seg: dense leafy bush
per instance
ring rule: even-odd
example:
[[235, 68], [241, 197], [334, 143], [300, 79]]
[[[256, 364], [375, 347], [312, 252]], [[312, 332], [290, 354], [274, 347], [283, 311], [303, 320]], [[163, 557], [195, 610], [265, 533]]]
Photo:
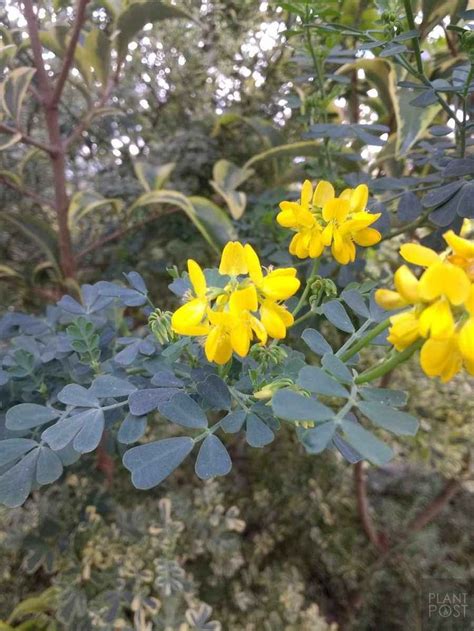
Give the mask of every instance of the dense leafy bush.
[[[425, 528], [468, 483], [470, 473], [472, 377], [474, 373], [474, 283], [472, 114], [474, 87], [473, 11], [461, 0], [453, 5], [406, 0], [252, 3], [127, 1], [66, 3], [25, 1], [18, 7], [7, 1], [0, 31], [0, 144], [2, 296], [7, 307], [0, 319], [0, 502], [13, 510], [5, 513], [5, 628], [30, 628], [327, 629], [333, 623], [380, 628], [380, 599], [396, 585], [386, 572], [413, 543], [417, 552], [407, 564], [414, 576], [417, 560], [427, 573], [438, 564], [429, 547], [450, 537]], [[424, 511], [393, 501], [385, 475], [424, 484], [424, 474], [409, 473], [413, 462], [445, 475], [447, 483]], [[24, 548], [23, 571], [41, 580], [43, 591], [31, 600], [29, 579], [7, 586]], [[448, 541], [456, 560], [447, 574], [468, 580], [462, 554], [469, 546]], [[370, 483], [380, 518], [371, 515], [364, 461], [371, 463]], [[349, 557], [364, 535], [372, 545], [353, 563]], [[318, 545], [318, 576], [312, 559], [305, 559], [310, 541]], [[395, 603], [412, 612], [411, 591]], [[303, 509], [316, 497], [322, 515]], [[278, 504], [285, 507], [275, 525], [271, 519]], [[102, 489], [93, 469], [100, 471], [109, 490]], [[283, 560], [279, 544], [293, 552]], [[149, 491], [146, 500], [131, 488]], [[165, 485], [160, 501], [155, 486]], [[357, 514], [364, 532], [353, 525]]]

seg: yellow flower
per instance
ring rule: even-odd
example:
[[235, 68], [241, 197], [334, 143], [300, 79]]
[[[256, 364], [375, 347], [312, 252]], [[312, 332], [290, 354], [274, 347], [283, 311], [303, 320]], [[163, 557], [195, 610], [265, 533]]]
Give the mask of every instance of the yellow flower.
[[280, 203], [281, 212], [276, 216], [279, 224], [296, 232], [290, 243], [289, 252], [299, 258], [317, 258], [322, 254], [326, 246], [331, 246], [332, 255], [341, 264], [347, 264], [355, 260], [356, 252], [355, 244], [366, 247], [379, 243], [381, 236], [378, 231], [369, 227], [379, 218], [381, 214], [371, 214], [365, 210], [368, 198], [368, 189], [366, 185], [359, 185], [355, 190], [347, 189], [337, 198], [332, 183], [320, 181], [314, 191], [308, 179], [303, 184], [300, 202], [284, 201]]
[[466, 309], [468, 313], [468, 318], [462, 325], [459, 332], [459, 347], [467, 367], [470, 373], [474, 375], [474, 284], [471, 286], [469, 296], [465, 304]]
[[219, 268], [219, 273], [223, 275], [235, 276], [247, 274], [248, 270], [243, 245], [239, 242], [228, 242], [224, 248], [221, 256], [221, 260]]
[[244, 246], [239, 242], [228, 242], [223, 250], [218, 273], [231, 278], [225, 287], [207, 287], [205, 276], [198, 264], [192, 260], [188, 260], [188, 270], [192, 291], [185, 296], [187, 302], [176, 310], [171, 319], [172, 328], [175, 332], [184, 335], [205, 337], [204, 348], [207, 359], [218, 364], [224, 364], [230, 360], [234, 351], [241, 357], [247, 356], [253, 340], [265, 345], [269, 336], [279, 339], [285, 338], [287, 328], [293, 324], [293, 317], [282, 302], [292, 296], [298, 291], [300, 284], [294, 268], [271, 269], [264, 273], [258, 256], [253, 248], [248, 244]]
[[402, 266], [395, 272], [394, 281], [396, 291], [381, 289], [376, 292], [375, 298], [378, 304], [387, 309], [399, 309], [410, 306], [410, 310], [391, 316], [388, 340], [400, 351], [408, 347], [420, 337], [427, 338], [422, 347], [420, 354], [420, 363], [427, 376], [438, 377], [443, 381], [448, 381], [464, 367], [470, 374], [474, 374], [474, 287], [468, 275], [470, 268], [470, 258], [474, 250], [474, 245], [450, 231], [443, 236], [452, 250], [441, 254], [418, 244], [406, 244], [401, 247], [400, 253], [407, 262], [426, 268], [418, 280], [406, 265]]
[[471, 280], [474, 281], [474, 242], [463, 238], [457, 235], [451, 230], [442, 235], [452, 250], [452, 254], [448, 258], [453, 264], [463, 269]]
[[412, 310], [395, 315], [390, 318], [391, 325], [387, 339], [398, 351], [402, 351], [415, 342], [420, 336], [420, 327], [418, 318], [415, 312]]
[[193, 288], [195, 297], [190, 300], [182, 306], [173, 314], [171, 322], [173, 330], [177, 333], [183, 335], [202, 335], [206, 333], [208, 329], [207, 322], [204, 321], [208, 304], [208, 300], [206, 296], [207, 288], [206, 280], [203, 272], [199, 265], [193, 260], [189, 259], [187, 264], [190, 282]]
[[425, 374], [431, 377], [439, 377], [442, 382], [446, 382], [453, 378], [459, 371], [462, 366], [462, 357], [457, 344], [457, 336], [453, 335], [444, 339], [435, 339], [431, 338], [426, 341], [420, 351], [420, 363]]
[[208, 360], [223, 364], [229, 360], [234, 350], [242, 358], [248, 354], [251, 341], [255, 335], [262, 344], [267, 342], [267, 333], [262, 323], [251, 313], [257, 310], [258, 304], [256, 290], [254, 286], [249, 287], [232, 292], [229, 299], [229, 311], [215, 311], [209, 310], [209, 318], [211, 326], [205, 345], [205, 352]]
[[296, 268], [283, 268], [271, 270], [264, 276], [259, 258], [257, 254], [250, 244], [244, 245], [244, 253], [249, 276], [259, 292], [266, 298], [273, 300], [286, 300], [295, 294], [298, 290], [300, 286], [300, 282], [296, 277]]

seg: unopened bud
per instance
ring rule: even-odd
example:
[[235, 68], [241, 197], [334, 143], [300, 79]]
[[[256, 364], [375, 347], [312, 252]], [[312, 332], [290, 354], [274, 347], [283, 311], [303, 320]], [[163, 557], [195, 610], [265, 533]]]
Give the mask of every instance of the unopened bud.
[[157, 309], [149, 315], [148, 325], [151, 331], [160, 344], [166, 344], [175, 341], [175, 335], [171, 327], [171, 312], [167, 311], [162, 311]]

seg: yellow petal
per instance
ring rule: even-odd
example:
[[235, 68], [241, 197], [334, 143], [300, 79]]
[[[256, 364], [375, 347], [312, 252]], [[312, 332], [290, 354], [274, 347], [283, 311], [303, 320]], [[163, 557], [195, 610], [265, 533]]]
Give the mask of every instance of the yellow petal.
[[248, 273], [248, 269], [243, 246], [241, 243], [236, 241], [237, 242], [228, 242], [224, 248], [222, 254], [219, 269], [220, 274], [232, 276], [236, 276]]
[[309, 257], [309, 245], [311, 234], [308, 230], [303, 232], [298, 232], [293, 238], [290, 244], [289, 252], [299, 258], [303, 259]]
[[420, 297], [424, 300], [431, 301], [440, 296], [446, 296], [453, 305], [457, 306], [463, 303], [468, 299], [471, 285], [469, 279], [464, 271], [460, 268], [448, 262], [438, 262], [427, 269], [420, 278], [419, 287]]
[[332, 245], [331, 250], [334, 257], [341, 265], [345, 265], [355, 260], [355, 256], [356, 252], [355, 247], [352, 240], [344, 239], [341, 235], [338, 229], [334, 229], [334, 236]]
[[296, 213], [300, 209], [300, 205], [298, 202], [294, 201], [283, 201], [279, 203], [279, 205], [280, 209], [285, 212], [292, 212]]
[[407, 262], [424, 267], [429, 267], [440, 260], [436, 252], [424, 246], [413, 243], [401, 245], [400, 252], [401, 255]]
[[350, 219], [344, 222], [341, 227], [341, 231], [344, 235], [349, 233], [353, 234], [366, 228], [374, 223], [381, 215], [381, 213], [376, 213], [374, 214], [366, 212], [359, 212], [350, 216]]
[[351, 200], [350, 199], [355, 189], [347, 188], [343, 190], [339, 197], [343, 199]]
[[474, 317], [470, 317], [464, 324], [461, 329], [459, 333], [459, 347], [462, 354], [464, 358], [470, 362], [474, 362]]
[[391, 310], [401, 308], [407, 305], [406, 301], [396, 292], [391, 290], [385, 289], [377, 289], [375, 293], [375, 300], [378, 305], [384, 309]]
[[444, 234], [443, 237], [448, 244], [456, 254], [462, 257], [467, 258], [474, 258], [474, 241], [470, 241], [461, 237], [457, 235], [451, 230], [450, 230]]
[[187, 264], [189, 276], [190, 281], [193, 287], [195, 293], [197, 297], [204, 297], [207, 289], [206, 280], [203, 272], [199, 264], [192, 259], [188, 259]]
[[314, 192], [312, 202], [315, 207], [322, 208], [326, 202], [335, 197], [335, 193], [333, 185], [327, 181], [321, 180], [317, 185]]
[[196, 298], [183, 305], [173, 313], [171, 321], [172, 329], [177, 333], [183, 335], [196, 335], [194, 328], [200, 324], [206, 313], [207, 301], [201, 298]]
[[267, 277], [265, 277], [261, 285], [261, 289], [267, 298], [274, 300], [285, 300], [294, 295], [298, 290], [300, 286], [300, 281], [293, 276], [274, 274], [270, 273]]
[[232, 293], [229, 300], [229, 306], [231, 314], [239, 318], [243, 311], [256, 311], [258, 307], [258, 303], [257, 294], [255, 286], [252, 285], [243, 289], [237, 290]]
[[387, 339], [398, 351], [402, 351], [416, 341], [420, 337], [419, 324], [417, 317], [413, 311], [408, 311], [395, 315], [390, 318], [391, 325]]
[[263, 279], [263, 275], [261, 266], [259, 258], [257, 254], [253, 248], [249, 243], [244, 246], [244, 251], [247, 264], [248, 270], [249, 275], [252, 281], [258, 286], [260, 285]]
[[421, 335], [425, 337], [431, 336], [438, 339], [449, 337], [453, 334], [455, 327], [454, 320], [449, 303], [445, 299], [441, 298], [424, 310], [419, 317], [420, 329]]
[[296, 214], [293, 211], [287, 210], [278, 213], [276, 220], [282, 227], [289, 228], [295, 227], [297, 224]]
[[250, 316], [250, 324], [252, 329], [255, 333], [257, 337], [262, 344], [265, 344], [268, 336], [265, 328], [261, 321], [254, 316]]
[[276, 305], [269, 301], [265, 301], [260, 310], [261, 317], [261, 321], [269, 336], [278, 339], [283, 339], [286, 335], [286, 326]]
[[244, 357], [248, 354], [250, 346], [251, 330], [248, 322], [240, 322], [232, 328], [230, 336], [231, 340], [231, 344], [233, 349], [239, 356]]
[[348, 214], [350, 209], [350, 205], [349, 200], [345, 199], [338, 198], [334, 198], [327, 201], [323, 207], [322, 214], [325, 221], [329, 221], [335, 219], [339, 222], [343, 222], [346, 218]]
[[369, 247], [374, 245], [380, 242], [381, 238], [381, 234], [377, 230], [373, 228], [365, 228], [357, 232], [353, 233], [352, 237], [356, 244], [365, 247]]
[[368, 187], [364, 184], [359, 184], [354, 190], [350, 198], [350, 208], [351, 212], [358, 212], [363, 211], [366, 207], [368, 199]]
[[474, 284], [472, 284], [470, 290], [469, 294], [464, 305], [467, 310], [470, 314], [474, 316]]
[[324, 244], [322, 240], [322, 233], [319, 228], [316, 230], [312, 230], [309, 245], [309, 256], [312, 258], [316, 258], [320, 256], [324, 250]]
[[309, 228], [315, 225], [316, 221], [314, 217], [309, 210], [300, 209], [297, 214], [297, 225], [303, 227]]
[[327, 224], [327, 225], [323, 230], [321, 234], [321, 239], [323, 246], [327, 246], [331, 245], [333, 238], [334, 229], [334, 225], [332, 222]]
[[281, 211], [277, 216], [277, 222], [284, 227], [290, 228], [297, 226], [297, 216], [301, 209], [301, 207], [299, 203], [291, 201], [283, 201], [279, 204]]
[[223, 365], [232, 357], [232, 348], [229, 334], [222, 326], [215, 326], [209, 333], [206, 340], [205, 347], [205, 353], [208, 361]]
[[394, 283], [397, 291], [407, 303], [413, 304], [419, 301], [419, 291], [418, 287], [419, 281], [410, 269], [406, 265], [402, 265], [394, 274]]
[[309, 180], [305, 180], [302, 187], [301, 194], [301, 205], [304, 209], [308, 208], [311, 201], [312, 196], [313, 192], [313, 188], [311, 183]]
[[420, 353], [420, 363], [423, 370], [430, 377], [439, 376], [444, 383], [453, 378], [462, 366], [462, 358], [456, 344], [456, 336], [451, 337], [443, 340], [428, 339], [424, 344]]

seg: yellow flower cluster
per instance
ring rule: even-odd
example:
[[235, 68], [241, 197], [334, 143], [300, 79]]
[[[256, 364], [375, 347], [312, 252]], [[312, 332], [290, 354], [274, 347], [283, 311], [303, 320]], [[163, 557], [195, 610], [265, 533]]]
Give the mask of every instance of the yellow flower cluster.
[[444, 382], [448, 381], [464, 367], [470, 374], [474, 375], [474, 242], [460, 237], [451, 230], [443, 235], [449, 247], [447, 251], [441, 254], [418, 244], [406, 244], [401, 247], [400, 254], [409, 263], [425, 268], [419, 280], [406, 265], [401, 266], [394, 275], [395, 291], [380, 288], [376, 293], [376, 302], [386, 309], [410, 308], [392, 316], [388, 339], [400, 352], [421, 338], [425, 338], [420, 354], [420, 363], [427, 376], [437, 376]]
[[234, 350], [242, 358], [247, 355], [254, 338], [264, 345], [269, 337], [283, 339], [286, 335], [286, 329], [293, 324], [293, 318], [282, 302], [294, 295], [300, 287], [300, 282], [296, 277], [296, 269], [292, 268], [273, 269], [264, 273], [258, 256], [255, 251], [249, 244], [243, 245], [239, 242], [228, 242], [223, 250], [218, 273], [230, 279], [224, 288], [208, 287], [205, 276], [200, 266], [190, 258], [187, 263], [192, 292], [188, 294], [186, 303], [173, 314], [171, 324], [173, 331], [181, 335], [205, 337], [205, 352], [207, 359], [221, 365], [228, 362]]
[[366, 211], [368, 196], [368, 187], [362, 184], [353, 189], [346, 189], [336, 198], [333, 185], [326, 181], [320, 181], [314, 190], [310, 181], [306, 180], [303, 185], [299, 202], [289, 201], [282, 201], [277, 219], [279, 224], [296, 232], [290, 243], [289, 252], [299, 258], [316, 258], [322, 255], [325, 248], [330, 246], [333, 257], [341, 264], [345, 265], [354, 261], [356, 257], [356, 244], [365, 247], [372, 246], [380, 241], [382, 235], [375, 229], [370, 227], [381, 215]]

